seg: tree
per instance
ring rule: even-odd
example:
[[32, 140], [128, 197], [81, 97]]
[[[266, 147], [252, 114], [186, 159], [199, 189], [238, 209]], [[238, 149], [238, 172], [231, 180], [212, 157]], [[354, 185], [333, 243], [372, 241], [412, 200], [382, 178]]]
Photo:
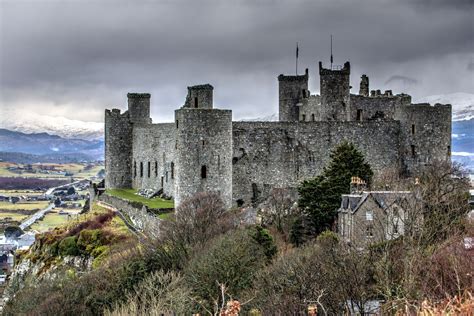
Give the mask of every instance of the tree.
[[347, 142], [343, 142], [334, 149], [330, 155], [331, 159], [329, 163], [323, 170], [322, 174], [311, 180], [304, 181], [298, 189], [300, 196], [298, 203], [304, 212], [308, 214], [315, 229], [316, 235], [325, 230], [332, 228], [341, 199], [341, 195], [350, 193], [350, 185], [351, 177], [355, 176], [363, 179], [369, 187], [373, 176], [370, 165], [366, 162], [362, 153], [352, 144]]
[[70, 187], [69, 187], [67, 191], [67, 195], [74, 195], [76, 192], [74, 187], [72, 186]]

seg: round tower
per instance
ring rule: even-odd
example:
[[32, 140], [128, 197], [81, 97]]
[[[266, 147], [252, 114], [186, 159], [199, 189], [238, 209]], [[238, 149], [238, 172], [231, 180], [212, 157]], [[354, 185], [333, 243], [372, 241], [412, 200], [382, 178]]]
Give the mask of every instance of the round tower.
[[343, 67], [337, 66], [332, 66], [330, 70], [322, 67], [322, 62], [319, 62], [320, 84], [321, 103], [323, 115], [322, 116], [322, 120], [335, 121], [350, 121], [350, 63], [346, 62]]
[[299, 121], [299, 111], [298, 104], [301, 103], [304, 98], [308, 98], [310, 94], [308, 90], [308, 69], [306, 69], [304, 75], [288, 76], [282, 74], [278, 76], [279, 86], [279, 121]]
[[184, 106], [180, 109], [175, 111], [177, 134], [175, 188], [175, 204], [179, 205], [185, 199], [199, 192], [218, 192], [227, 208], [232, 206], [232, 111], [207, 108], [197, 108]]
[[131, 188], [132, 186], [131, 162], [132, 158], [132, 125], [130, 122], [128, 112], [121, 114], [119, 109], [113, 109], [112, 111], [108, 110], [105, 111], [105, 168], [106, 172], [105, 181], [105, 188]]

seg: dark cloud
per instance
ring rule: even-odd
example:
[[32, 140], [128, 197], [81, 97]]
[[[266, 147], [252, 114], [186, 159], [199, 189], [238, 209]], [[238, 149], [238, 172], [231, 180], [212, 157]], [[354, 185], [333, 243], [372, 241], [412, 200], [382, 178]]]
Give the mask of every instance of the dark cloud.
[[300, 43], [300, 68], [310, 67], [312, 91], [317, 92], [319, 85], [316, 69], [317, 61], [322, 60], [327, 64], [329, 57], [329, 35], [334, 34], [334, 54], [337, 64], [349, 59], [353, 66], [352, 85], [356, 87], [359, 76], [364, 72], [371, 77], [372, 88], [391, 89], [387, 84], [398, 83], [385, 79], [395, 75], [418, 80], [418, 85], [400, 86], [416, 96], [460, 91], [473, 92], [472, 75], [466, 68], [466, 60], [473, 57], [473, 22], [470, 1], [419, 0], [415, 1], [346, 1], [336, 0], [318, 1], [302, 0], [286, 1], [272, 0], [128, 1], [33, 1], [7, 0], [0, 3], [0, 103], [2, 107], [19, 106], [27, 110], [48, 111], [74, 117], [79, 115], [75, 108], [81, 108], [79, 119], [101, 120], [101, 113], [105, 107], [125, 105], [127, 91], [146, 91], [152, 93], [153, 115], [157, 120], [171, 120], [174, 109], [183, 103], [187, 85], [209, 82], [215, 86], [216, 105], [234, 109], [234, 117], [266, 115], [277, 111], [277, 74], [294, 72], [295, 42]]

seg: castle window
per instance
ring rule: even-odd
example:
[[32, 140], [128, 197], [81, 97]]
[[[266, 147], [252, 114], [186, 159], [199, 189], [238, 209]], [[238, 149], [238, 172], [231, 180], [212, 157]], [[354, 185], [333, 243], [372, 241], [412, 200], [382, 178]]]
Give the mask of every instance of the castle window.
[[143, 177], [143, 162], [140, 162], [140, 177]]
[[302, 91], [303, 98], [306, 98], [306, 91], [304, 88]]
[[171, 162], [171, 179], [174, 179], [174, 162]]
[[415, 124], [412, 124], [411, 127], [411, 134], [414, 135], [416, 131], [416, 129]]
[[205, 140], [202, 140], [202, 145], [204, 148], [205, 144]]
[[149, 179], [151, 176], [151, 163], [152, 162], [148, 161], [147, 166], [147, 173]]
[[164, 185], [164, 178], [165, 177], [161, 176], [161, 186], [163, 189]]
[[411, 154], [413, 158], [416, 156], [416, 149], [415, 145], [411, 145]]
[[447, 146], [447, 155], [450, 156], [451, 156], [451, 146]]
[[179, 126], [179, 122], [180, 121], [176, 120], [176, 128], [180, 127]]
[[302, 121], [306, 121], [306, 116], [304, 113], [302, 116]]
[[315, 115], [313, 114], [311, 114], [311, 119], [314, 123], [315, 119]]
[[204, 164], [201, 168], [201, 178], [203, 179], [207, 178], [207, 168]]
[[198, 99], [196, 96], [194, 99], [194, 104], [195, 108], [198, 108]]
[[157, 177], [158, 173], [158, 163], [159, 162], [155, 161], [155, 177]]
[[358, 121], [362, 121], [362, 109], [358, 109], [357, 112], [357, 116], [356, 120]]
[[165, 174], [166, 178], [166, 182], [168, 182], [168, 172], [167, 170]]
[[135, 179], [137, 175], [137, 165], [135, 160], [134, 162], [134, 175]]

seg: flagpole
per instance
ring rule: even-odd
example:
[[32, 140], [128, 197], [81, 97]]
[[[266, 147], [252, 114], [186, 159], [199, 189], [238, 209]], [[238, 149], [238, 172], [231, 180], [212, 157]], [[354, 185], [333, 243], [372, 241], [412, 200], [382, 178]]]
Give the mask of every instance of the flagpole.
[[298, 42], [296, 44], [296, 75], [298, 75], [298, 57], [299, 53]]

